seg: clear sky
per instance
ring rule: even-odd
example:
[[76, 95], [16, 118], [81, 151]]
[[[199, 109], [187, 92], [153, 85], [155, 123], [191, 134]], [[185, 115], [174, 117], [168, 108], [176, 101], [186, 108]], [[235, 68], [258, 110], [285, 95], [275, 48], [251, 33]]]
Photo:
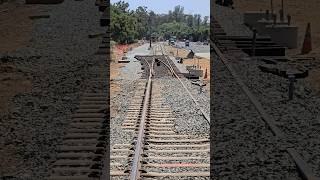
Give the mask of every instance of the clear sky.
[[[152, 10], [156, 13], [168, 13], [169, 10], [173, 10], [176, 5], [180, 5], [184, 7], [184, 12], [187, 14], [201, 14], [202, 17], [206, 16], [210, 16], [210, 0], [122, 0], [129, 3], [129, 9], [133, 10], [137, 8], [139, 6], [146, 6], [150, 12], [150, 10]], [[114, 3], [120, 1], [118, 0], [111, 0], [111, 3]]]

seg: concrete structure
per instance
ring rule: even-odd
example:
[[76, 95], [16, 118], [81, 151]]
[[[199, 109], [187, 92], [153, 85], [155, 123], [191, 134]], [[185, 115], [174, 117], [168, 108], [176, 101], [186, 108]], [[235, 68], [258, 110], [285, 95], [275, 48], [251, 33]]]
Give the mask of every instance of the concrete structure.
[[269, 33], [273, 42], [274, 42], [287, 47], [290, 48], [297, 48], [297, 47], [298, 27], [290, 25], [291, 26], [285, 25], [267, 25], [266, 28], [267, 33]]
[[244, 25], [245, 24], [250, 27], [256, 27], [257, 21], [258, 21], [266, 17], [266, 13], [263, 11], [248, 11], [246, 12], [245, 12], [243, 16], [244, 21]]
[[[270, 35], [270, 31], [269, 33], [267, 29], [266, 26], [271, 25], [274, 23], [273, 20], [272, 20], [260, 19], [262, 20], [258, 20], [255, 27], [259, 35]], [[284, 25], [288, 24], [288, 22], [276, 22], [276, 25]]]
[[210, 59], [210, 53], [195, 53], [195, 56], [198, 56], [204, 58]]
[[186, 74], [184, 73], [189, 73], [188, 70], [187, 70], [185, 65], [183, 64], [178, 63], [177, 61], [172, 58], [171, 57], [172, 61], [172, 63], [173, 61], [175, 65], [179, 70], [180, 72]]
[[191, 65], [192, 66], [187, 65], [185, 66], [187, 71], [191, 71], [190, 70], [195, 68], [195, 66]]
[[259, 35], [266, 35], [269, 33], [266, 33], [266, 27], [267, 25], [271, 25], [273, 22], [272, 20], [260, 19], [262, 20], [258, 20], [255, 28], [256, 28], [257, 31]]
[[199, 69], [192, 69], [188, 72], [191, 74], [196, 76], [201, 77], [203, 76], [203, 70]]

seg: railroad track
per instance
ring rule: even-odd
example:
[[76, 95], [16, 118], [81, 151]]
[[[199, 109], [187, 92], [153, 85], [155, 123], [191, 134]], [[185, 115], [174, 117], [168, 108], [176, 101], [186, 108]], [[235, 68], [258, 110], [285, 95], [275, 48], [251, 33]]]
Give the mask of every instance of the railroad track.
[[69, 124], [61, 144], [57, 149], [56, 161], [51, 166], [51, 171], [50, 176], [46, 179], [53, 180], [82, 180], [99, 179], [106, 172], [102, 170], [108, 168], [108, 164], [105, 163], [107, 155], [109, 153], [108, 149], [109, 143], [108, 139], [109, 137], [109, 92], [107, 88], [107, 80], [104, 78], [107, 77], [105, 70], [104, 61], [95, 63], [101, 63], [101, 67], [100, 72], [97, 72], [96, 78], [88, 81], [88, 87], [91, 83], [94, 88], [88, 90], [81, 95], [79, 104], [77, 109], [72, 115], [70, 124]]
[[[78, 107], [71, 117], [71, 121], [61, 144], [57, 149], [56, 161], [52, 163], [50, 175], [47, 179], [52, 180], [79, 180], [108, 179], [109, 173], [104, 169], [109, 169], [109, 165], [106, 161], [109, 154], [109, 132], [110, 128], [109, 121], [109, 101], [109, 91], [106, 78], [110, 72], [105, 70], [109, 68], [107, 56], [99, 56], [98, 61], [93, 63], [100, 64], [100, 69], [92, 75], [96, 78], [87, 81], [88, 89], [81, 95]], [[110, 38], [110, 32], [107, 30], [102, 39], [97, 55], [109, 55], [108, 49]]]
[[[172, 65], [168, 59], [164, 58], [163, 49], [160, 45], [153, 47], [153, 56], [141, 56], [137, 57], [145, 66], [145, 72], [149, 75], [140, 80], [135, 95], [131, 100], [131, 104], [127, 112], [127, 116], [122, 125], [124, 131], [130, 131], [135, 135], [132, 144], [116, 144], [112, 147], [111, 154], [111, 175], [112, 179], [146, 179], [150, 178], [161, 179], [209, 179], [210, 173], [209, 174], [210, 163], [209, 161], [210, 145], [208, 137], [200, 137], [192, 135], [182, 135], [175, 132], [174, 123], [175, 118], [170, 108], [165, 102], [161, 94], [160, 88], [161, 84], [153, 82], [153, 78], [158, 77], [157, 74], [172, 76], [177, 75]], [[167, 69], [163, 70], [163, 64]], [[161, 55], [157, 55], [158, 50]], [[156, 64], [161, 62], [162, 65]]]
[[[282, 142], [286, 144], [285, 153], [288, 153], [297, 167], [297, 170], [301, 178], [305, 180], [319, 180], [320, 178], [315, 176], [312, 170], [307, 163], [303, 158], [297, 151], [294, 146], [287, 142], [286, 136], [283, 132], [278, 126], [274, 118], [269, 114], [265, 110], [261, 104], [250, 90], [245, 84], [232, 66], [229, 61], [228, 56], [232, 56], [233, 53], [238, 54], [236, 53], [241, 53], [241, 49], [233, 46], [224, 46], [219, 39], [223, 40], [228, 39], [223, 29], [216, 20], [213, 19], [213, 35], [211, 41], [213, 42], [211, 46], [213, 51], [217, 57], [217, 60], [222, 62], [226, 67], [237, 83], [245, 94], [249, 99], [261, 116], [264, 121], [275, 136]], [[219, 36], [220, 38], [216, 38]]]
[[96, 83], [102, 86], [100, 91], [92, 92], [87, 92], [82, 95], [78, 108], [72, 116], [72, 120], [68, 127], [67, 132], [64, 136], [62, 144], [58, 147], [56, 161], [51, 166], [51, 173], [48, 179], [53, 180], [58, 180], [75, 179], [79, 180], [84, 179], [98, 179], [103, 172], [102, 170], [104, 166], [105, 155], [107, 154], [109, 128], [108, 117], [108, 96], [107, 91], [103, 90], [106, 85], [102, 85], [103, 80], [97, 79]]

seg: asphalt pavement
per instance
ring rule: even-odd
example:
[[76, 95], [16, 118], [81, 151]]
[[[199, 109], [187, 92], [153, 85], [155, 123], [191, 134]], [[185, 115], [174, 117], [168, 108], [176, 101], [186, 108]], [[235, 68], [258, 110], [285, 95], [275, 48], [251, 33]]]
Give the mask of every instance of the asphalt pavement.
[[185, 42], [177, 42], [176, 45], [177, 47], [186, 49], [191, 50], [195, 53], [196, 56], [200, 56], [201, 57], [210, 59], [210, 45], [203, 45], [203, 42], [191, 42], [189, 43], [189, 47], [187, 47], [185, 46]]
[[201, 42], [197, 43], [199, 42], [191, 42], [189, 43], [189, 47], [187, 47], [185, 46], [185, 42], [177, 42], [176, 45], [182, 48], [188, 49], [191, 50], [196, 53], [210, 53], [210, 46], [208, 45], [203, 45], [203, 43]]

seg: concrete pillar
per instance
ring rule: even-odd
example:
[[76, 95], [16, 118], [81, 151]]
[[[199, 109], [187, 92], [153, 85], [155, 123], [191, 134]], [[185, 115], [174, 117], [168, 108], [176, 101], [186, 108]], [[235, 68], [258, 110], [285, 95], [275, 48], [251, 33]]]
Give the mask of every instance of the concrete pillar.
[[268, 35], [268, 33], [266, 31], [266, 26], [268, 25], [272, 25], [273, 23], [273, 21], [271, 20], [262, 19], [262, 20], [257, 21], [256, 29], [259, 35]]
[[[257, 21], [257, 23], [256, 28], [259, 35], [270, 35], [270, 34], [267, 29], [266, 26], [271, 25], [273, 25], [274, 21], [273, 20], [269, 20], [264, 19]], [[288, 24], [287, 22], [276, 22], [276, 25], [283, 25]]]

